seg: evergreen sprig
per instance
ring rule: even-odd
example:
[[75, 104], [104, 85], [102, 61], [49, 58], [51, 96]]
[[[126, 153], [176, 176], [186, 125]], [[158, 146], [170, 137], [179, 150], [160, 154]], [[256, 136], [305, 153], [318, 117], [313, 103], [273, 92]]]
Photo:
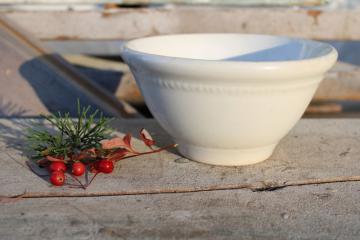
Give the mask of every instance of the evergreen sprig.
[[58, 156], [60, 155], [67, 159], [69, 155], [77, 154], [86, 149], [95, 148], [99, 148], [99, 142], [108, 137], [111, 129], [109, 127], [109, 120], [102, 115], [104, 114], [96, 110], [90, 114], [91, 106], [83, 107], [81, 106], [79, 100], [77, 102], [77, 119], [72, 119], [69, 113], [61, 114], [60, 111], [57, 115], [53, 114], [48, 116], [42, 115], [54, 128], [55, 132], [51, 132], [50, 129], [42, 128], [40, 129], [34, 126], [30, 128], [27, 137], [30, 149], [36, 154], [32, 155], [34, 159], [40, 159], [46, 156]]

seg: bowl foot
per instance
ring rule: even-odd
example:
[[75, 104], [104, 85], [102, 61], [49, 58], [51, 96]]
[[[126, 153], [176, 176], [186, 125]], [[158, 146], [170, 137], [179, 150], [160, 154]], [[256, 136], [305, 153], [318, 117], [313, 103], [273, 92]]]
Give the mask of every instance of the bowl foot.
[[270, 157], [273, 151], [277, 144], [273, 144], [265, 146], [255, 148], [243, 149], [229, 149], [209, 148], [181, 143], [178, 147], [179, 152], [185, 157], [191, 160], [203, 163], [215, 165], [230, 166], [237, 166], [248, 165], [258, 163], [263, 161]]

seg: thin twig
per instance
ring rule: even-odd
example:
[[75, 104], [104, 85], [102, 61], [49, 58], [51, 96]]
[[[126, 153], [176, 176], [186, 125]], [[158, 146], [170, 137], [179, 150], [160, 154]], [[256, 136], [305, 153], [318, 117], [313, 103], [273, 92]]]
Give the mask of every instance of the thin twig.
[[100, 172], [96, 172], [87, 185], [87, 187], [88, 187], [99, 173]]
[[177, 147], [178, 144], [173, 144], [157, 149], [151, 151], [143, 152], [136, 153], [136, 154], [124, 157], [116, 161], [120, 161], [126, 159], [135, 157], [149, 154], [157, 153], [165, 150], [170, 148]]
[[78, 182], [83, 189], [86, 190], [86, 186], [84, 186], [80, 180], [76, 177], [71, 174], [67, 174], [70, 176], [77, 182]]

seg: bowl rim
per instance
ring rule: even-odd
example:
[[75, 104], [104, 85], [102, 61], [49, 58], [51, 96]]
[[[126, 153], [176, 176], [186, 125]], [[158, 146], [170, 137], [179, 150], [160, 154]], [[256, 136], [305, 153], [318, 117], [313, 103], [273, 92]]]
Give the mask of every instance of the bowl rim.
[[[161, 60], [168, 60], [175, 61], [173, 60], [184, 62], [211, 63], [233, 65], [231, 64], [254, 65], [258, 66], [263, 65], [279, 65], [298, 63], [308, 63], [317, 61], [321, 61], [331, 59], [337, 59], [338, 55], [337, 51], [331, 44], [313, 40], [279, 35], [263, 34], [234, 33], [189, 33], [185, 34], [166, 34], [134, 39], [127, 42], [123, 45], [121, 53], [129, 52], [138, 55], [142, 55], [145, 57], [151, 57], [155, 59]], [[330, 51], [323, 55], [312, 57], [300, 59], [285, 60], [253, 61], [225, 60], [202, 59], [170, 56], [152, 53], [136, 50], [128, 46], [139, 40], [153, 39], [155, 38], [170, 37], [197, 36], [201, 36], [201, 35], [205, 36], [218, 35], [225, 35], [232, 36], [230, 35], [242, 36], [265, 37], [271, 37], [278, 38], [291, 41], [297, 41], [313, 43], [319, 44], [330, 49]]]

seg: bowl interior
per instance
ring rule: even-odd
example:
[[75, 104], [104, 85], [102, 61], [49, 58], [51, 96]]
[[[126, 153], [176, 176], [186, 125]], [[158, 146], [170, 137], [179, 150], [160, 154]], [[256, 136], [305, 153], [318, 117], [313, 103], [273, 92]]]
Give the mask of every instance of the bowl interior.
[[209, 60], [261, 62], [274, 61], [293, 61], [320, 57], [328, 54], [332, 51], [332, 47], [328, 44], [309, 40], [294, 39], [290, 38], [262, 35], [236, 34], [184, 34], [180, 35], [168, 35], [144, 38], [130, 42], [125, 46], [134, 51], [140, 52], [144, 54], [148, 54], [189, 59]]

